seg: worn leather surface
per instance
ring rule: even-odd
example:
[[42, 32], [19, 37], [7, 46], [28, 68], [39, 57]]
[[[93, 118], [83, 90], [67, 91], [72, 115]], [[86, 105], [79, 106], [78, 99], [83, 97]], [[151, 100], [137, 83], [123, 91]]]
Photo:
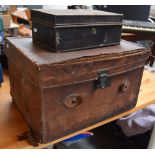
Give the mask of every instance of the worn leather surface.
[[[19, 110], [23, 115], [29, 125], [32, 137], [36, 139], [37, 142], [46, 143], [54, 140], [79, 130], [116, 115], [132, 108], [135, 106], [137, 99], [143, 71], [143, 67], [149, 55], [149, 50], [131, 43], [124, 41], [122, 41], [120, 45], [93, 49], [62, 53], [52, 53], [47, 50], [33, 44], [31, 38], [8, 38], [6, 45], [6, 54], [8, 58], [11, 90], [11, 94], [14, 102], [17, 106]], [[106, 71], [108, 76], [105, 80], [109, 80], [111, 84], [103, 88], [96, 88], [96, 83], [100, 82], [99, 73]]]
[[[52, 53], [49, 50], [33, 44], [32, 42], [32, 38], [8, 38], [8, 40], [12, 46], [13, 46], [19, 50], [19, 52], [22, 51], [22, 54], [31, 59], [34, 63], [38, 65], [49, 64], [59, 63], [61, 62], [73, 60], [83, 58], [87, 58], [95, 56], [101, 57], [99, 56], [107, 56], [107, 55], [111, 56], [111, 54], [115, 54], [119, 55], [130, 54], [136, 52], [137, 54], [138, 50], [141, 52], [144, 48], [136, 45], [137, 44], [126, 42], [128, 41], [121, 41], [120, 45], [106, 47], [91, 49], [82, 50], [69, 52], [61, 53]], [[9, 46], [8, 42], [7, 45], [8, 46]]]

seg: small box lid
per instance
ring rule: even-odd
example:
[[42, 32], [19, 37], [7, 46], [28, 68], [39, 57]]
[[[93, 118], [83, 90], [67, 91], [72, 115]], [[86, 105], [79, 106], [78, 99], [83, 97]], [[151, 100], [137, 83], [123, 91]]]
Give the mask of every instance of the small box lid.
[[84, 24], [101, 23], [109, 23], [118, 24], [122, 23], [122, 21], [123, 15], [109, 12], [94, 10], [76, 9], [71, 9], [51, 10], [37, 9], [33, 9], [35, 10], [31, 10], [31, 14], [32, 22], [37, 20], [41, 22], [41, 21], [45, 22], [49, 24], [57, 25], [72, 24]]

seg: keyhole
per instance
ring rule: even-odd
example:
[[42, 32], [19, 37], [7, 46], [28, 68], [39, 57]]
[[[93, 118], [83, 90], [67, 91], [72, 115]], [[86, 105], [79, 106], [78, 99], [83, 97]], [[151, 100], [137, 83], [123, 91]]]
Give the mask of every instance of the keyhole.
[[92, 33], [94, 36], [97, 32], [96, 28], [92, 28]]

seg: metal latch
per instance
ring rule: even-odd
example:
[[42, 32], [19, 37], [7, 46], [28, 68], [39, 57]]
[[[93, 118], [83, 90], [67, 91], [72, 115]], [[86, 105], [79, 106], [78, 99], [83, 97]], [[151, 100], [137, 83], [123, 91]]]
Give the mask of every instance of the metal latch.
[[98, 74], [98, 78], [95, 82], [95, 89], [97, 89], [102, 88], [102, 89], [111, 85], [111, 81], [109, 76], [107, 72], [108, 71], [103, 70], [101, 71], [99, 71]]

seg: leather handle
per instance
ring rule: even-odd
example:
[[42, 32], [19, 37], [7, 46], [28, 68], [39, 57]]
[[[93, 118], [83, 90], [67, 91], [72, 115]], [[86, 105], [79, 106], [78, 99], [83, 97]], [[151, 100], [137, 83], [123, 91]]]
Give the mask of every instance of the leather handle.
[[99, 71], [98, 72], [98, 79], [95, 81], [94, 86], [95, 89], [99, 89], [102, 88], [103, 90], [103, 88], [111, 86], [111, 79], [108, 74], [107, 71], [103, 70]]
[[71, 109], [69, 108], [73, 108], [77, 106], [82, 103], [82, 97], [76, 94], [72, 94], [72, 95], [67, 96], [64, 101], [63, 103], [65, 107]]
[[125, 81], [121, 83], [119, 87], [119, 91], [124, 92], [125, 92], [129, 89], [130, 85], [130, 82], [127, 80], [125, 80]]

